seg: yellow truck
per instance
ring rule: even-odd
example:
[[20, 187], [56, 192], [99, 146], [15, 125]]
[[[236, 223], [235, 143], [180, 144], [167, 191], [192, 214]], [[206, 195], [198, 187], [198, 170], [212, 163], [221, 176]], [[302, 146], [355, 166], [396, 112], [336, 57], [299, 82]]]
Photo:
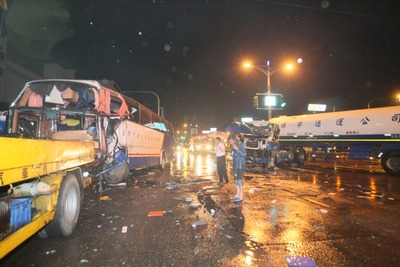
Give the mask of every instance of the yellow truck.
[[6, 255], [34, 234], [40, 232], [41, 237], [54, 236], [67, 236], [71, 234], [77, 223], [83, 196], [83, 189], [92, 181], [84, 169], [94, 161], [94, 142], [45, 140], [11, 137], [0, 137], [0, 146], [1, 150], [0, 159], [0, 259]]
[[94, 178], [98, 178], [99, 192], [101, 192], [103, 183], [118, 183], [128, 177], [130, 169], [154, 166], [165, 166], [173, 160], [174, 138], [172, 125], [161, 116], [135, 100], [122, 95], [117, 91], [95, 81], [81, 80], [66, 80], [55, 79], [32, 81], [28, 82], [6, 112], [0, 114], [0, 170], [0, 259], [38, 231], [40, 236], [69, 236], [76, 225], [83, 196], [83, 188]]

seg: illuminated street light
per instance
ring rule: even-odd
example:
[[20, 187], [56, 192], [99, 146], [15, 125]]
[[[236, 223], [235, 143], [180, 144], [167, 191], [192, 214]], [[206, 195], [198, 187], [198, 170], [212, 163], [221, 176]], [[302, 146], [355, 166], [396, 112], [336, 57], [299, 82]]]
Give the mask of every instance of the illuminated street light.
[[[243, 67], [247, 69], [254, 68], [258, 70], [264, 74], [267, 78], [267, 95], [271, 95], [271, 76], [278, 71], [285, 69], [289, 71], [290, 71], [295, 67], [291, 64], [286, 64], [285, 66], [277, 68], [271, 68], [269, 60], [266, 60], [266, 65], [254, 65], [248, 62], [244, 63]], [[270, 120], [272, 111], [271, 106], [268, 106], [268, 120]], [[302, 63], [302, 59], [300, 58], [296, 60], [298, 64]]]

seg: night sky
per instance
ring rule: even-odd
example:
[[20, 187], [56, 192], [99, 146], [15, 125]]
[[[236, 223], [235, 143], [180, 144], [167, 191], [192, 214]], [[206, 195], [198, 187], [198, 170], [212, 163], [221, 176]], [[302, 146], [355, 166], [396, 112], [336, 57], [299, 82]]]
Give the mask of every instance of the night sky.
[[[67, 68], [76, 69], [76, 79], [114, 80], [123, 91], [153, 91], [159, 95], [166, 118], [172, 121], [177, 129], [184, 122], [196, 123], [205, 128], [216, 127], [237, 117], [250, 116], [256, 118], [267, 118], [267, 111], [257, 111], [252, 105], [252, 97], [257, 93], [266, 91], [266, 76], [257, 70], [245, 71], [242, 66], [244, 60], [251, 60], [254, 64], [263, 65], [267, 59], [277, 68], [289, 60], [304, 59], [292, 73], [278, 72], [271, 76], [272, 92], [284, 95], [287, 106], [284, 110], [272, 112], [274, 116], [281, 114], [290, 115], [306, 113], [308, 103], [328, 104], [328, 110], [339, 110], [366, 108], [370, 99], [393, 99], [396, 92], [400, 93], [400, 10], [397, 1], [379, 0], [287, 0], [283, 1], [225, 0], [184, 0], [180, 1], [158, 0], [115, 0], [111, 1], [95, 0], [78, 1], [74, 0], [15, 0], [9, 2], [8, 18], [9, 52], [13, 59], [34, 69], [38, 62], [59, 62]], [[155, 106], [153, 95], [134, 94], [135, 98]]]

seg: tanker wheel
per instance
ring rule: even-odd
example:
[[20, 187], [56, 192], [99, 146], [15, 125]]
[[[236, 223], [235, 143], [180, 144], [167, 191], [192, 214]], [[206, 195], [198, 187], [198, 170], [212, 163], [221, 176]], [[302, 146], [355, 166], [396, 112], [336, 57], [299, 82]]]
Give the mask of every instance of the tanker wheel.
[[304, 165], [304, 163], [306, 159], [306, 153], [304, 149], [302, 148], [297, 148], [296, 151], [296, 162], [300, 165]]
[[[125, 162], [121, 164], [102, 174], [104, 180], [109, 184], [115, 184], [119, 183], [123, 180], [128, 177], [129, 173], [129, 167], [128, 162]], [[108, 169], [109, 168], [115, 164], [116, 163], [111, 163], [113, 164], [104, 164], [103, 169], [104, 170]]]
[[387, 174], [396, 175], [398, 175], [400, 172], [400, 154], [392, 153], [388, 153], [384, 155], [381, 160], [381, 165]]
[[63, 237], [68, 236], [72, 233], [76, 226], [78, 219], [80, 211], [81, 201], [81, 189], [78, 180], [74, 174], [70, 173], [63, 180], [60, 187], [59, 192], [55, 215], [54, 219], [40, 232], [39, 231], [39, 236], [43, 238], [52, 237]]
[[296, 157], [295, 154], [296, 154], [294, 150], [293, 149], [289, 149], [291, 150], [287, 151], [287, 158], [289, 163], [295, 162], [294, 161]]

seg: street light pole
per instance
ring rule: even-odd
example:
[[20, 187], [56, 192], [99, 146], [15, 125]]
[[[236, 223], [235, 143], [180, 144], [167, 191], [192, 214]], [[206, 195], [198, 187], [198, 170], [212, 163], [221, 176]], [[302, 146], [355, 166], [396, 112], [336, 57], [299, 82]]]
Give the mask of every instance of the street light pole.
[[151, 91], [122, 91], [123, 94], [132, 93], [145, 93], [154, 94], [152, 95], [156, 96], [157, 100], [157, 113], [160, 117], [161, 106], [160, 108], [160, 99], [159, 97], [155, 92]]
[[[270, 78], [271, 74], [270, 68], [270, 64], [269, 60], [266, 61], [267, 69], [267, 94], [270, 95], [271, 93], [271, 82]], [[271, 119], [272, 115], [272, 111], [271, 106], [268, 106], [268, 122]]]
[[[283, 69], [284, 68], [291, 69], [292, 67], [292, 65], [288, 65], [285, 67], [273, 69], [271, 69], [269, 60], [266, 60], [266, 66], [260, 65], [249, 65], [246, 67], [252, 67], [262, 72], [267, 78], [267, 95], [271, 95], [271, 76], [276, 72]], [[270, 120], [272, 116], [272, 110], [271, 106], [268, 106], [268, 120]]]

